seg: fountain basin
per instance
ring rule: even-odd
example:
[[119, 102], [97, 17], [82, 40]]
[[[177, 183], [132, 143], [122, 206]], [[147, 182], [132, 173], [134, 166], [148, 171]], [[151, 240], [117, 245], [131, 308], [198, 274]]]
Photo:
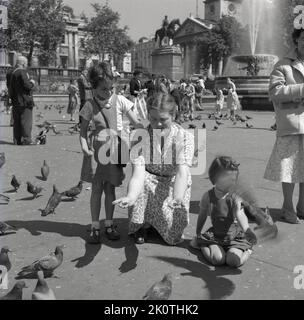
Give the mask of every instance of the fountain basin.
[[272, 103], [269, 98], [268, 90], [269, 88], [270, 75], [276, 62], [279, 60], [277, 56], [264, 54], [258, 54], [254, 55], [239, 55], [230, 57], [225, 68], [224, 76], [216, 78], [215, 85], [217, 87], [223, 89], [227, 88], [227, 77], [231, 78], [234, 83], [235, 83], [242, 107], [245, 110], [274, 110]]

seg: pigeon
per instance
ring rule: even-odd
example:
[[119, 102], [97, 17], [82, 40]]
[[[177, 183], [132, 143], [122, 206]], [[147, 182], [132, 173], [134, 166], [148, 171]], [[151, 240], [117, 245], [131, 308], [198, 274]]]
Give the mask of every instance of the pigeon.
[[239, 121], [242, 121], [240, 122], [244, 123], [248, 120], [242, 117], [239, 117]]
[[23, 289], [27, 287], [24, 281], [17, 281], [13, 288], [9, 293], [4, 296], [0, 298], [0, 300], [22, 300], [22, 297]]
[[47, 283], [45, 279], [44, 280], [44, 275], [43, 271], [39, 270], [37, 273], [37, 276], [38, 280], [35, 288], [32, 294], [32, 300], [56, 300], [53, 290], [49, 288]]
[[144, 300], [168, 300], [172, 292], [172, 278], [171, 274], [166, 274], [161, 281], [154, 284], [147, 292], [143, 297]]
[[275, 124], [271, 126], [271, 130], [274, 131], [278, 130], [277, 129], [277, 125]]
[[49, 171], [50, 171], [49, 167], [46, 162], [46, 160], [44, 160], [43, 165], [41, 168], [41, 175], [43, 180], [46, 181], [47, 181], [47, 179], [49, 175]]
[[5, 153], [3, 152], [1, 152], [0, 155], [0, 167], [1, 169], [4, 165], [6, 161], [5, 157]]
[[246, 116], [247, 121], [248, 120], [252, 120], [253, 118], [247, 115]]
[[12, 178], [11, 182], [11, 186], [14, 188], [15, 192], [17, 192], [21, 184], [20, 180], [19, 182], [15, 175], [13, 175]]
[[41, 213], [41, 216], [46, 216], [50, 214], [55, 214], [55, 210], [61, 201], [62, 194], [58, 192], [58, 191], [55, 185], [53, 187], [53, 192], [51, 196], [48, 201], [46, 208], [44, 210], [40, 209]]
[[223, 125], [223, 123], [217, 120], [216, 119], [216, 124], [219, 126]]
[[46, 143], [47, 133], [49, 132], [49, 128], [46, 128], [40, 132], [36, 137], [36, 143], [39, 145], [45, 145]]
[[61, 134], [61, 132], [57, 130], [55, 124], [54, 126], [53, 124], [52, 129], [54, 133], [54, 134], [59, 135], [57, 134]]
[[61, 193], [62, 196], [65, 196], [73, 199], [79, 195], [82, 191], [83, 186], [83, 182], [81, 181], [79, 181], [78, 185], [74, 187], [73, 187], [70, 189]]
[[202, 128], [205, 129], [206, 129], [206, 125], [207, 124], [203, 123]]
[[51, 277], [56, 269], [62, 264], [63, 260], [63, 253], [62, 249], [66, 246], [57, 246], [54, 253], [50, 253], [50, 254], [40, 259], [35, 261], [31, 264], [22, 268], [22, 269], [18, 274], [19, 277], [28, 277], [33, 275], [37, 273], [40, 269], [43, 273], [45, 278], [46, 277]]
[[246, 123], [246, 127], [250, 129], [253, 128], [253, 125], [248, 125], [250, 124]]
[[212, 114], [208, 114], [208, 119], [211, 119], [212, 118]]
[[40, 111], [40, 113], [36, 115], [36, 117], [38, 121], [44, 118], [44, 116]]
[[11, 199], [7, 196], [3, 194], [0, 194], [0, 204], [8, 204], [10, 200]]
[[6, 271], [9, 271], [11, 268], [11, 263], [8, 254], [9, 252], [13, 252], [6, 246], [3, 246], [0, 252], [0, 266], [4, 266], [6, 269]]
[[7, 232], [13, 231], [17, 231], [16, 227], [10, 225], [4, 222], [0, 221], [0, 234], [5, 234]]
[[218, 126], [214, 126], [213, 131], [217, 131], [219, 127]]
[[202, 120], [202, 116], [200, 115], [199, 114], [196, 118], [196, 120], [201, 121]]
[[196, 129], [196, 125], [192, 124], [189, 124], [189, 129]]
[[45, 105], [44, 110], [47, 110], [49, 108], [48, 105]]
[[41, 193], [43, 189], [42, 187], [34, 186], [31, 182], [27, 182], [27, 191], [33, 195], [33, 199], [35, 199], [38, 195], [39, 194]]

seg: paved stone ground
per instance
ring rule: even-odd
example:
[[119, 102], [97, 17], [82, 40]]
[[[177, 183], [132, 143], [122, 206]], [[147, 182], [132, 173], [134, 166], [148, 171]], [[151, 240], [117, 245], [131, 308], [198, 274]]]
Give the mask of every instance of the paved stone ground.
[[[57, 278], [48, 279], [49, 285], [55, 292], [58, 299], [140, 299], [152, 283], [158, 280], [167, 272], [174, 272], [174, 282], [172, 299], [298, 299], [304, 298], [304, 292], [295, 290], [293, 286], [295, 276], [293, 272], [295, 265], [304, 265], [304, 256], [302, 247], [304, 232], [303, 225], [295, 226], [278, 222], [280, 235], [277, 241], [265, 243], [256, 247], [250, 260], [240, 270], [233, 270], [225, 267], [215, 268], [207, 265], [199, 252], [189, 249], [189, 241], [195, 233], [198, 205], [201, 195], [211, 187], [206, 174], [193, 177], [192, 199], [190, 223], [185, 232], [186, 240], [182, 245], [175, 247], [168, 247], [157, 237], [150, 242], [137, 247], [127, 235], [127, 211], [117, 208], [115, 214], [123, 238], [117, 242], [109, 242], [105, 238], [100, 246], [86, 246], [85, 239], [90, 222], [89, 203], [90, 191], [84, 190], [76, 202], [62, 202], [58, 208], [56, 214], [44, 218], [40, 216], [39, 208], [44, 208], [55, 183], [61, 191], [78, 183], [82, 158], [77, 135], [71, 135], [66, 131], [70, 125], [55, 109], [45, 113], [45, 119], [56, 122], [58, 129], [63, 132], [63, 136], [56, 136], [51, 133], [46, 146], [24, 147], [17, 147], [11, 144], [12, 136], [8, 116], [1, 112], [0, 150], [6, 152], [7, 164], [2, 168], [0, 191], [4, 192], [10, 190], [10, 180], [13, 173], [24, 182], [18, 193], [10, 193], [11, 203], [0, 206], [2, 220], [8, 221], [21, 229], [17, 233], [0, 237], [1, 246], [7, 245], [14, 251], [11, 256], [12, 269], [9, 275], [10, 288], [13, 284], [15, 275], [21, 268], [51, 251], [59, 244], [65, 244], [63, 265], [56, 271]], [[274, 217], [278, 215], [282, 200], [280, 185], [263, 180], [264, 170], [275, 140], [275, 133], [269, 130], [274, 121], [273, 113], [248, 112], [253, 118], [254, 129], [247, 129], [242, 125], [233, 126], [228, 120], [216, 133], [212, 131], [215, 122], [208, 120], [204, 112], [202, 122], [195, 122], [199, 126], [205, 121], [207, 125], [207, 155], [208, 165], [217, 154], [233, 155], [241, 164], [241, 174], [255, 189], [261, 206], [269, 206]], [[42, 196], [35, 200], [28, 200], [25, 183], [28, 180], [46, 187]], [[39, 180], [40, 168], [44, 159], [48, 160], [51, 170], [49, 179], [46, 183]], [[30, 299], [36, 280], [27, 280], [28, 289], [24, 292], [24, 299]], [[117, 189], [117, 196], [123, 195], [126, 190], [126, 181], [123, 186]], [[6, 293], [0, 289], [0, 295]], [[127, 175], [131, 172], [128, 166]]]

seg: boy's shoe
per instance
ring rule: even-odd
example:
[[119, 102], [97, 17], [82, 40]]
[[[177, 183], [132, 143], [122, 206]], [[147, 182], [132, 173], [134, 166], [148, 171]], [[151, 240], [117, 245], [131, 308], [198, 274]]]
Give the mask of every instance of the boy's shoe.
[[120, 235], [118, 231], [116, 230], [117, 228], [117, 226], [113, 225], [110, 226], [105, 228], [105, 232], [108, 239], [113, 241], [118, 240], [120, 239]]
[[92, 231], [91, 229], [90, 234], [87, 240], [87, 243], [92, 244], [100, 244], [101, 242], [101, 234], [99, 229], [92, 228]]

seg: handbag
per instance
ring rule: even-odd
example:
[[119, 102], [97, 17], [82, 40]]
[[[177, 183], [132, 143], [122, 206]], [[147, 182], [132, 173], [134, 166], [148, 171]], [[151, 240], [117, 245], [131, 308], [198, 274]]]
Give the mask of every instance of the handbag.
[[[121, 158], [122, 141], [121, 137], [117, 134], [118, 144], [117, 143], [118, 153], [118, 162], [117, 166], [118, 166], [123, 168], [127, 166], [127, 164], [122, 164]], [[101, 113], [104, 119], [107, 129], [111, 129], [109, 125], [108, 121], [101, 107], [100, 107], [98, 102], [94, 96], [93, 98], [94, 102], [98, 105]]]

